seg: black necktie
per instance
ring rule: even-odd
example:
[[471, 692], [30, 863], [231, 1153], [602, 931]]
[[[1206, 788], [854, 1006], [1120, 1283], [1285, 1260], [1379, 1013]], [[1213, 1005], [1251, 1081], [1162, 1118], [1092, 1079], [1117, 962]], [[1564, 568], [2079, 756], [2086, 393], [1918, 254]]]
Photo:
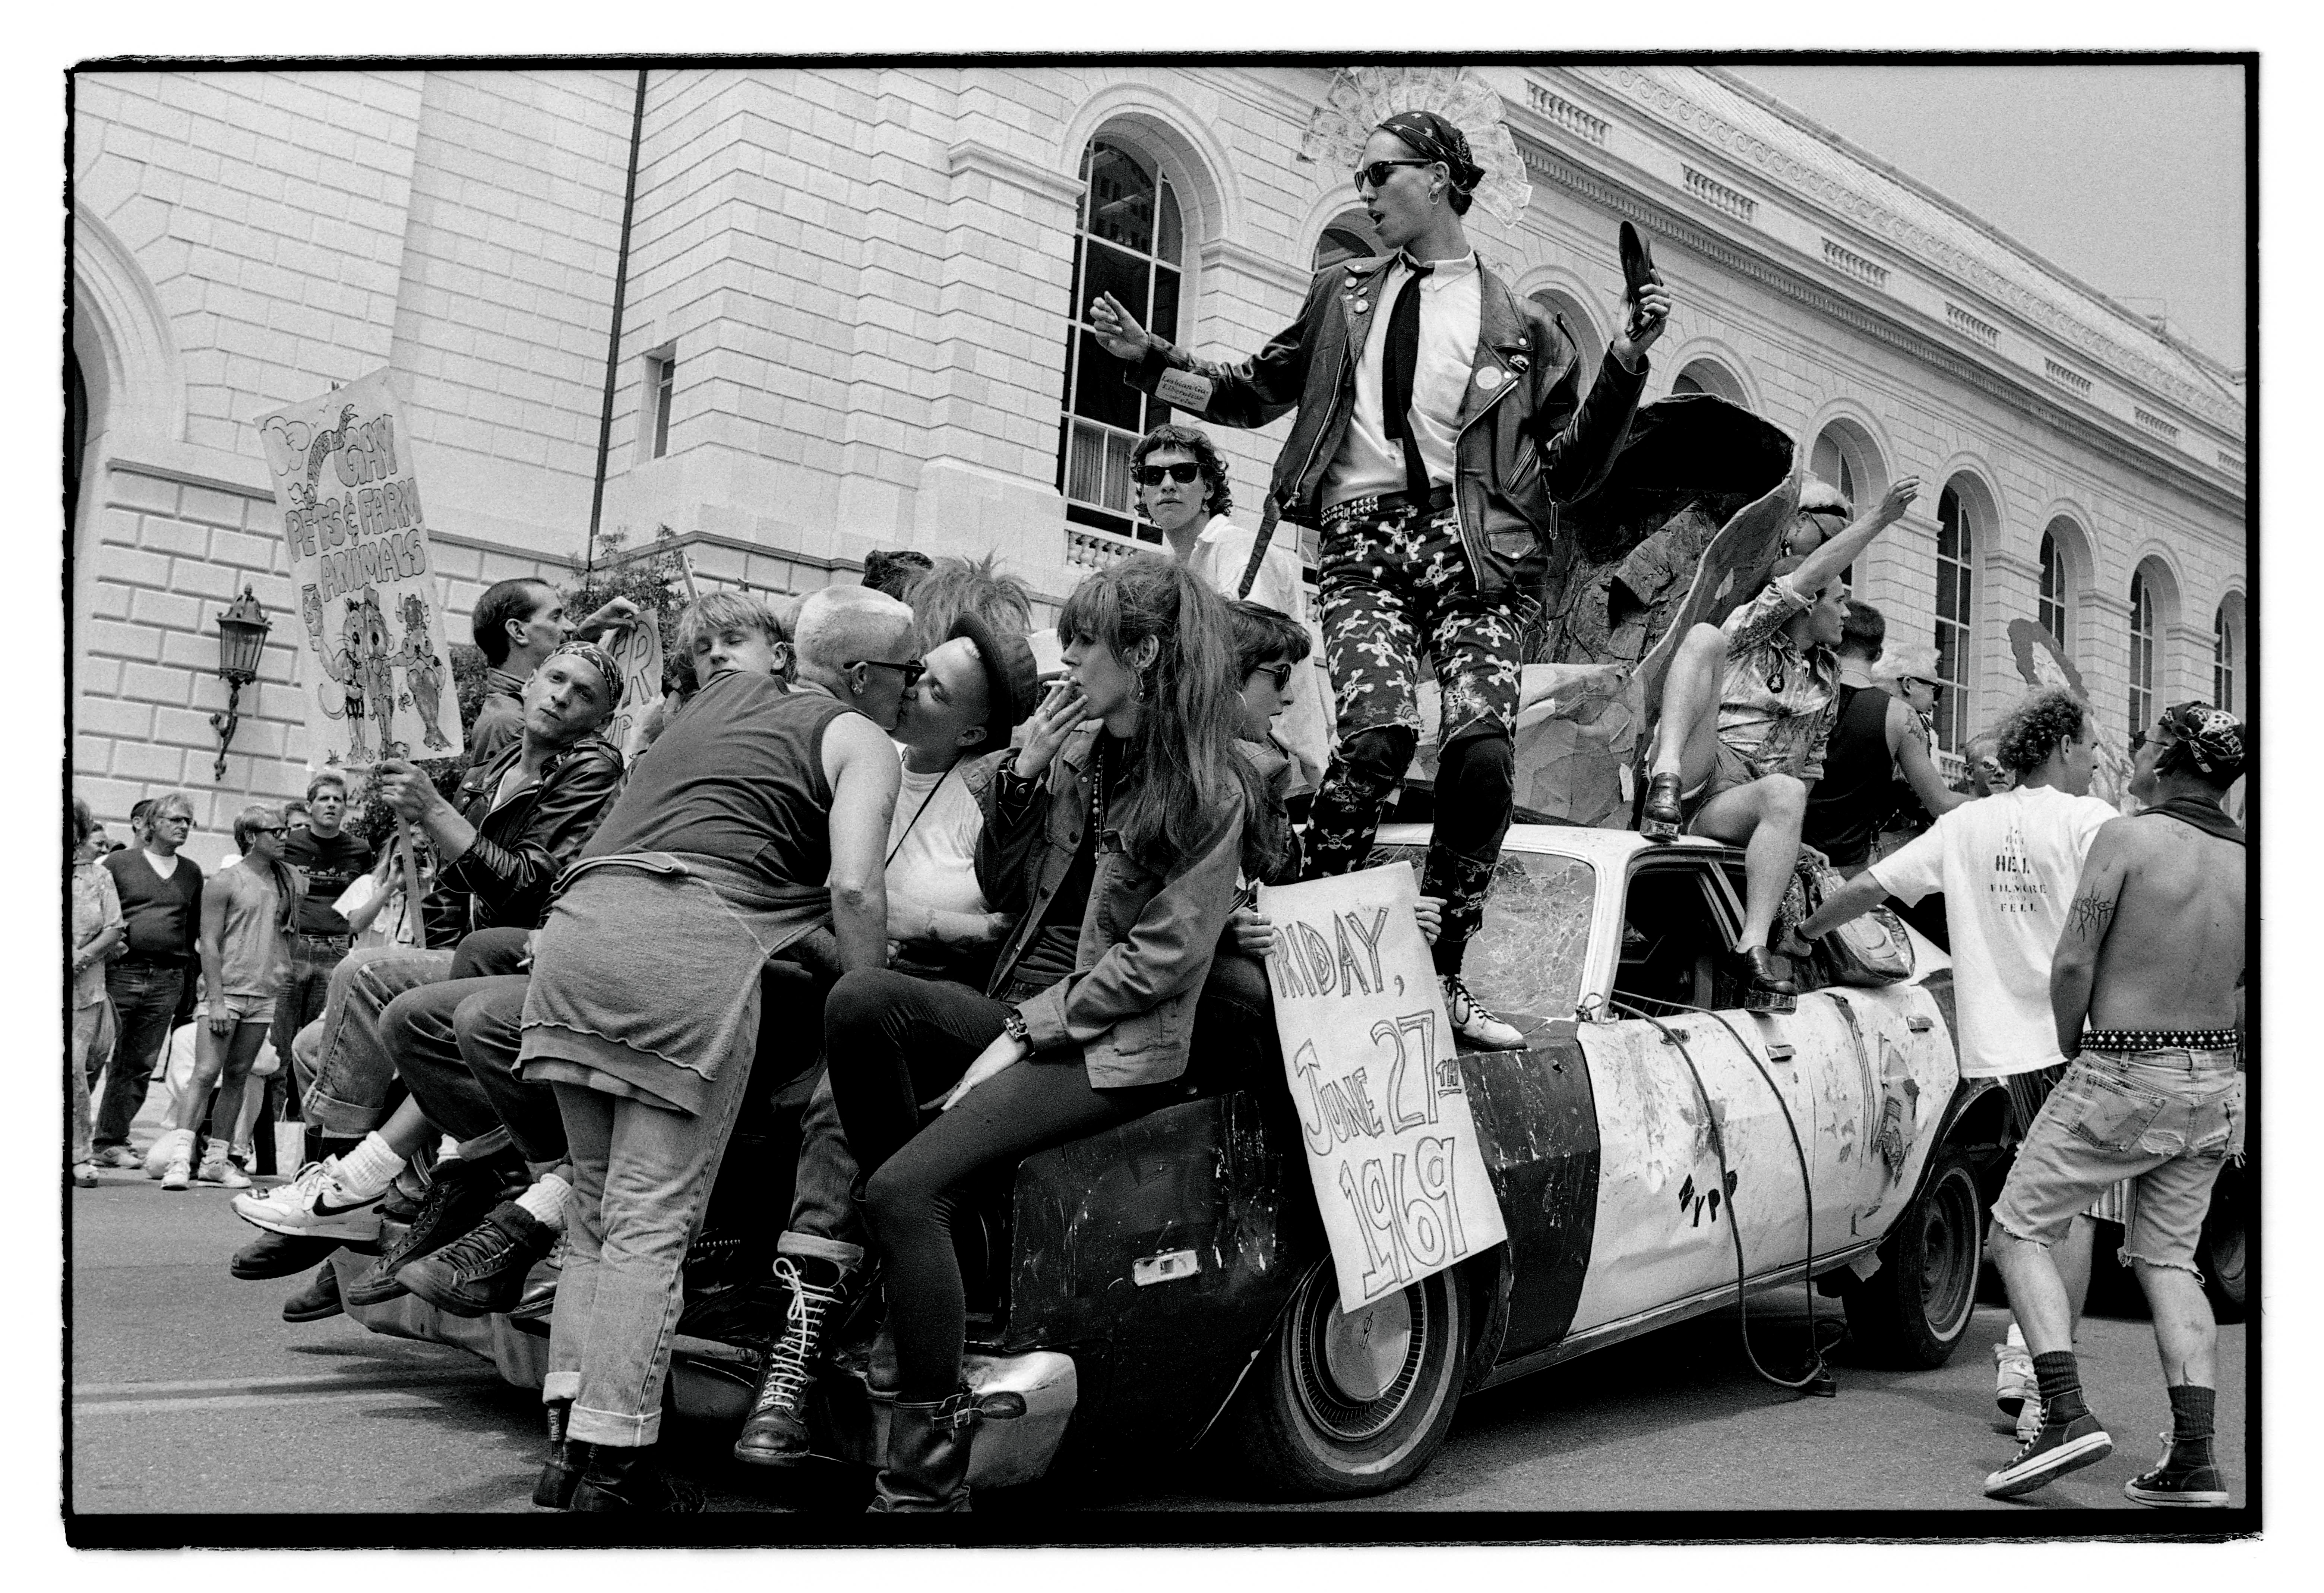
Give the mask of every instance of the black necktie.
[[1402, 440], [1408, 493], [1416, 501], [1425, 500], [1430, 489], [1427, 470], [1407, 415], [1412, 403], [1418, 349], [1421, 294], [1418, 281], [1433, 272], [1433, 264], [1406, 263], [1411, 277], [1400, 287], [1389, 317], [1382, 370], [1382, 402], [1384, 435], [1389, 441]]

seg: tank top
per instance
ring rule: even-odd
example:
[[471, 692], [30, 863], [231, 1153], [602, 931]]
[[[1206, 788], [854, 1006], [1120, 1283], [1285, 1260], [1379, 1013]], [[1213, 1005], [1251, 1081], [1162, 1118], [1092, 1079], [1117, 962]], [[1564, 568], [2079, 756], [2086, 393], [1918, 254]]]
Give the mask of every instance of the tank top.
[[1886, 720], [1891, 696], [1877, 687], [1859, 687], [1841, 684], [1840, 711], [1825, 746], [1823, 775], [1810, 792], [1802, 830], [1803, 840], [1824, 852], [1836, 866], [1853, 866], [1865, 861], [1878, 827], [1894, 808], [1892, 759], [1886, 739]]

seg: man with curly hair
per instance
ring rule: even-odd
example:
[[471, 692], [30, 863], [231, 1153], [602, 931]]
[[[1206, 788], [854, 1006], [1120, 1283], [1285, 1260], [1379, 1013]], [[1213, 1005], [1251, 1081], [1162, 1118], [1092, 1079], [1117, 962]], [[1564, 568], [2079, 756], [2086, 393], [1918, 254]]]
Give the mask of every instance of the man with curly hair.
[[[1818, 938], [1895, 894], [1909, 904], [1937, 890], [1944, 895], [1959, 1022], [1958, 1045], [1963, 1076], [1998, 1078], [2012, 1104], [2008, 1138], [2020, 1140], [2066, 1070], [2051, 1014], [2052, 959], [2067, 923], [2073, 884], [2101, 828], [2116, 816], [2113, 807], [2087, 794], [2095, 764], [2095, 725], [2085, 703], [2062, 688], [2038, 689], [2018, 703], [1996, 727], [1997, 758], [2015, 775], [2015, 788], [1953, 807], [1906, 846], [1858, 875], [1800, 927], [1803, 936]], [[2065, 1280], [2072, 1323], [2078, 1326], [2089, 1284], [2096, 1217], [2121, 1218], [2118, 1191], [2099, 1191], [2098, 1199], [2063, 1227], [2053, 1259]], [[1997, 1404], [2023, 1434], [2042, 1425], [2034, 1365], [2019, 1328], [2012, 1326], [2007, 1342], [1996, 1346]]]

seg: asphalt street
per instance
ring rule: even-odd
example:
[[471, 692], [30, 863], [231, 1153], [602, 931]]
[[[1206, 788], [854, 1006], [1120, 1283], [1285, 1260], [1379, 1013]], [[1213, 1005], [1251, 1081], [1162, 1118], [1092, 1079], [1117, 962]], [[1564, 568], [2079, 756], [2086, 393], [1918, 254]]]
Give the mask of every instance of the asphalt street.
[[[279, 1305], [301, 1280], [251, 1284], [229, 1277], [226, 1258], [253, 1236], [217, 1188], [172, 1192], [125, 1171], [69, 1197], [69, 1505], [76, 1513], [534, 1513], [528, 1497], [541, 1450], [538, 1394], [502, 1385], [485, 1363], [455, 1348], [375, 1336], [346, 1318], [286, 1325]], [[1878, 1509], [2055, 1514], [2061, 1533], [2106, 1533], [2101, 1513], [2156, 1515], [2122, 1498], [2122, 1482], [2151, 1464], [2168, 1416], [2148, 1327], [2132, 1307], [2086, 1320], [2082, 1348], [2087, 1389], [2116, 1442], [2113, 1456], [2018, 1503], [1984, 1500], [1978, 1484], [2014, 1446], [1993, 1429], [1991, 1351], [2006, 1319], [1987, 1303], [1953, 1363], [1932, 1373], [1875, 1371], [1835, 1351], [1838, 1398], [1800, 1398], [1758, 1382], [1741, 1357], [1733, 1312], [1667, 1329], [1463, 1402], [1445, 1449], [1416, 1483], [1390, 1496], [1320, 1505], [1261, 1504], [1236, 1492], [1216, 1463], [1178, 1456], [1082, 1489], [1068, 1502], [1082, 1508], [1140, 1511], [1333, 1510], [1643, 1511]], [[720, 1512], [857, 1506], [863, 1478], [840, 1468], [811, 1494], [787, 1493], [724, 1457], [724, 1436], [678, 1427], [669, 1447]], [[2235, 1504], [2246, 1503], [2245, 1329], [2222, 1329], [2218, 1423], [2221, 1462]], [[1803, 1303], [1794, 1289], [1754, 1304], [1753, 1339], [1770, 1366], [1798, 1353]], [[1055, 1511], [1056, 1496], [1016, 1490], [979, 1499], [981, 1509]], [[1839, 1318], [1837, 1302], [1818, 1301], [1819, 1317]]]

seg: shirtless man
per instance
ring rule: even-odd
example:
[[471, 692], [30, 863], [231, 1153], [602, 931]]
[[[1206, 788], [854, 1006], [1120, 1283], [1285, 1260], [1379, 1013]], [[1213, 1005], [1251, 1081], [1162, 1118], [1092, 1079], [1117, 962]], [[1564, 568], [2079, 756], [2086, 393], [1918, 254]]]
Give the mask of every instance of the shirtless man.
[[2131, 789], [2145, 810], [2106, 823], [2089, 851], [2052, 967], [2052, 1000], [2061, 1049], [2073, 1065], [2037, 1116], [1994, 1209], [1990, 1248], [2034, 1356], [2046, 1416], [2041, 1431], [1985, 1484], [1989, 1496], [2015, 1496], [2108, 1454], [2112, 1441], [2085, 1403], [2070, 1344], [2065, 1294], [2048, 1248], [2097, 1190], [2116, 1178], [2135, 1178], [2136, 1196], [2122, 1253], [2147, 1295], [2174, 1421], [2158, 1465], [2124, 1485], [2128, 1498], [2154, 1506], [2218, 1506], [2228, 1502], [2211, 1453], [2215, 1325], [2193, 1258], [2214, 1182], [2227, 1156], [2241, 1154], [2240, 985], [2245, 967], [2245, 838], [2220, 804], [2254, 750], [2251, 733], [2230, 714], [2190, 701], [2168, 709], [2137, 755]]

